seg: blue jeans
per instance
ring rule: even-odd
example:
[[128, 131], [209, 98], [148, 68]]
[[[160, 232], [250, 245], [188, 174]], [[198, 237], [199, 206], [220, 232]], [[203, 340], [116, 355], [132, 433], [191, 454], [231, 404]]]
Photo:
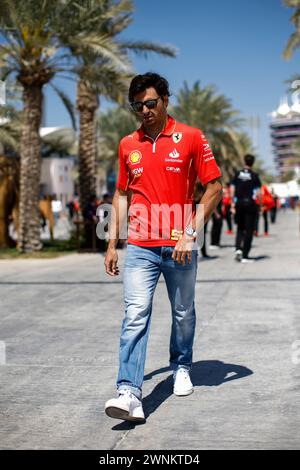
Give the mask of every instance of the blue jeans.
[[192, 262], [182, 265], [172, 259], [173, 247], [144, 247], [128, 244], [124, 269], [124, 288], [125, 316], [123, 321], [120, 342], [119, 371], [117, 381], [117, 390], [128, 389], [141, 400], [142, 396], [142, 387], [146, 355], [146, 350], [151, 318], [153, 294], [162, 271], [165, 280], [172, 311], [172, 326], [169, 350], [170, 354], [170, 366], [174, 370], [181, 366], [191, 369], [194, 337], [196, 321], [194, 301], [197, 266], [197, 250], [192, 250]]

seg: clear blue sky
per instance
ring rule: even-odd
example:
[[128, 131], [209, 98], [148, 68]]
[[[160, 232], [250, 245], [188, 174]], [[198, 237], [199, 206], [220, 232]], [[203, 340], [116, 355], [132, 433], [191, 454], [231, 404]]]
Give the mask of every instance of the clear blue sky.
[[[122, 35], [123, 38], [135, 40], [149, 40], [161, 43], [174, 45], [179, 51], [178, 57], [174, 59], [160, 57], [152, 54], [146, 59], [132, 55], [133, 64], [138, 73], [143, 73], [149, 70], [161, 73], [169, 80], [172, 92], [175, 96], [185, 80], [191, 85], [199, 79], [203, 85], [214, 83], [220, 92], [231, 98], [233, 106], [241, 111], [243, 117], [259, 116], [260, 122], [258, 141], [258, 155], [265, 161], [265, 166], [272, 169], [273, 165], [273, 157], [270, 143], [269, 118], [268, 114], [278, 107], [280, 98], [285, 95], [288, 86], [284, 81], [300, 70], [300, 52], [296, 53], [290, 61], [283, 60], [282, 52], [293, 27], [289, 21], [293, 10], [283, 6], [282, 0], [216, 0], [212, 2], [205, 0], [188, 0], [184, 1], [174, 0], [135, 0], [135, 8], [134, 21]], [[62, 106], [52, 92], [47, 91], [47, 103], [46, 126], [71, 125], [68, 117]], [[76, 88], [68, 82], [58, 81], [74, 100]]]

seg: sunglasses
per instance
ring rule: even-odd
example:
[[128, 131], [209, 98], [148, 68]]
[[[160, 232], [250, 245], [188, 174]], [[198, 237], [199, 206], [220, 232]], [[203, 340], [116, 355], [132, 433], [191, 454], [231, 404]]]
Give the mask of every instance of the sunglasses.
[[154, 109], [157, 105], [158, 100], [162, 97], [159, 97], [155, 99], [150, 99], [142, 102], [142, 101], [131, 102], [130, 105], [133, 111], [136, 112], [142, 112], [143, 110], [144, 105], [149, 109]]

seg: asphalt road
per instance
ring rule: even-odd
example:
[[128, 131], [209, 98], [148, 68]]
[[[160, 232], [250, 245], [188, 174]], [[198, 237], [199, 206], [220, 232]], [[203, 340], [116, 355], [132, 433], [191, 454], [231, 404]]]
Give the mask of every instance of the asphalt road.
[[196, 293], [197, 327], [194, 348], [193, 380], [196, 390], [188, 397], [172, 396], [172, 376], [168, 366], [168, 350], [171, 321], [170, 310], [163, 278], [159, 282], [155, 295], [143, 393], [143, 402], [147, 420], [143, 426], [109, 419], [104, 413], [104, 401], [116, 395], [115, 383], [118, 366], [118, 344], [123, 311], [122, 286], [122, 269], [125, 250], [120, 252], [120, 278], [108, 278], [104, 272], [102, 255], [79, 254], [48, 260], [0, 260], [0, 449], [296, 449], [300, 447], [300, 252], [299, 216], [297, 212], [288, 211], [279, 215], [278, 222], [271, 226], [270, 236], [255, 238], [252, 253], [257, 259], [253, 265], [243, 265], [233, 260], [233, 236], [223, 235], [221, 249], [211, 252], [217, 258], [206, 261], [199, 259]]

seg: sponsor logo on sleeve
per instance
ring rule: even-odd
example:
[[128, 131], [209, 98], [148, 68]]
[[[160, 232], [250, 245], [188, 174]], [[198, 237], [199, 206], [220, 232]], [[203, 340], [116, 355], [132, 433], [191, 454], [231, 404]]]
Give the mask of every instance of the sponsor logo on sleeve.
[[207, 162], [211, 160], [215, 160], [214, 156], [213, 155], [209, 155], [211, 156], [208, 156], [204, 158], [204, 162]]
[[140, 177], [142, 175], [143, 171], [143, 167], [139, 167], [139, 168], [132, 169], [131, 172], [135, 177]]
[[140, 151], [138, 150], [133, 150], [129, 155], [129, 159], [128, 157], [129, 162], [133, 164], [137, 164], [141, 161], [142, 157], [142, 155]]

